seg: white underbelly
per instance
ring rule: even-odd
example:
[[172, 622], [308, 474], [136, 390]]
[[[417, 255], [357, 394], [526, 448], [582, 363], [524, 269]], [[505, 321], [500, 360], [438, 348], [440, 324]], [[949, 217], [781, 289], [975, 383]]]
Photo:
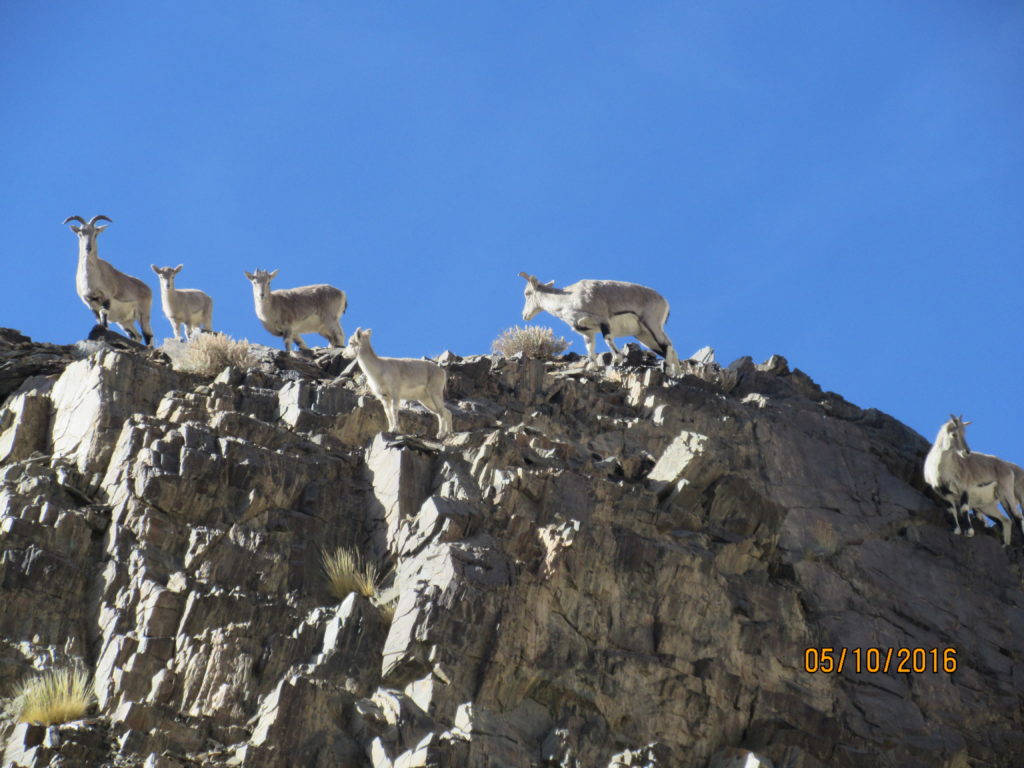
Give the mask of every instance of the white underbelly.
[[633, 314], [625, 314], [612, 317], [609, 323], [612, 337], [634, 336], [641, 332], [642, 327], [637, 316]]
[[111, 299], [107, 317], [111, 321], [121, 323], [131, 323], [138, 317], [138, 305], [134, 303], [123, 302]]

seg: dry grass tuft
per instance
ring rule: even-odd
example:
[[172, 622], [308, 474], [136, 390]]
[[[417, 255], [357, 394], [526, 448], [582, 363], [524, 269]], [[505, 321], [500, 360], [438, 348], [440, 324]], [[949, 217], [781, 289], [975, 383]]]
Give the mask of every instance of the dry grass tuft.
[[548, 358], [563, 352], [568, 348], [569, 342], [561, 337], [555, 337], [553, 330], [547, 327], [533, 326], [522, 327], [516, 326], [505, 330], [492, 342], [492, 351], [505, 357], [510, 357], [518, 353], [529, 358]]
[[77, 666], [46, 670], [32, 675], [19, 684], [15, 690], [12, 711], [18, 721], [46, 725], [68, 722], [85, 716], [93, 698], [90, 676], [86, 670]]
[[218, 375], [225, 367], [231, 366], [241, 370], [247, 370], [255, 367], [260, 363], [260, 358], [255, 348], [247, 339], [238, 341], [222, 333], [199, 333], [182, 346], [182, 351], [173, 358], [173, 366], [176, 370], [210, 376]]
[[394, 620], [397, 607], [400, 598], [397, 596], [386, 602], [378, 603], [377, 606], [380, 617], [384, 623], [390, 626]]
[[383, 577], [377, 565], [372, 563], [364, 563], [359, 553], [344, 547], [339, 547], [332, 553], [326, 551], [321, 554], [324, 571], [330, 585], [332, 594], [339, 599], [344, 599], [350, 592], [357, 592], [367, 598], [375, 597]]

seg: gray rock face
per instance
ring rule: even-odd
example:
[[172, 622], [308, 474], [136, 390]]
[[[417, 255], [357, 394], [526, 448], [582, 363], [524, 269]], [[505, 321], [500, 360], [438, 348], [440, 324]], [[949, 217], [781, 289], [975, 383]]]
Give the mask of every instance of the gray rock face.
[[[0, 331], [0, 697], [32, 669], [79, 660], [93, 672], [96, 705], [88, 720], [56, 726], [0, 725], [3, 766], [342, 766], [468, 768], [632, 766], [836, 768], [1024, 765], [1024, 602], [1019, 544], [1004, 552], [994, 535], [955, 539], [919, 474], [928, 443], [892, 418], [826, 393], [778, 355], [760, 366], [746, 357], [721, 368], [710, 353], [684, 363], [683, 379], [668, 381], [652, 357], [636, 350], [623, 368], [588, 372], [575, 362], [445, 357], [456, 433], [442, 444], [432, 441], [434, 418], [416, 405], [403, 410], [403, 424], [422, 437], [383, 435], [384, 413], [332, 355], [294, 361], [268, 353], [263, 371], [226, 370], [212, 380], [174, 372], [158, 353], [95, 342], [77, 349], [35, 344], [14, 332]], [[386, 572], [375, 596], [332, 597], [320, 555], [341, 545], [355, 549]]]

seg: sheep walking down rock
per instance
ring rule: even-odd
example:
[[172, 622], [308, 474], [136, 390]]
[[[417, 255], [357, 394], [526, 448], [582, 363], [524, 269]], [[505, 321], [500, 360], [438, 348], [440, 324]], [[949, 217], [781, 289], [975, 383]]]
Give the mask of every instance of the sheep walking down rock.
[[[926, 458], [924, 468], [924, 479], [948, 505], [955, 524], [954, 533], [961, 535], [960, 514], [968, 524], [967, 537], [975, 534], [968, 512], [973, 509], [1002, 525], [1003, 547], [1010, 546], [1012, 525], [1009, 515], [1016, 516], [1024, 532], [1024, 516], [1019, 507], [1024, 498], [1018, 493], [1024, 484], [1024, 470], [1011, 463], [988, 454], [972, 452], [965, 439], [965, 427], [971, 423], [951, 414], [949, 421], [942, 425]], [[1007, 514], [1000, 513], [1000, 503]]]
[[372, 330], [357, 329], [350, 339], [344, 353], [347, 358], [356, 358], [367, 379], [370, 389], [383, 405], [391, 432], [400, 432], [398, 416], [400, 400], [417, 400], [438, 416], [439, 424], [437, 438], [442, 439], [452, 432], [452, 414], [444, 404], [444, 391], [447, 379], [447, 373], [444, 368], [428, 360], [380, 357], [375, 352], [370, 341]]
[[614, 342], [615, 337], [632, 336], [664, 358], [669, 375], [678, 375], [680, 368], [678, 355], [664, 328], [669, 315], [669, 304], [660, 294], [648, 287], [628, 282], [593, 280], [582, 280], [564, 288], [555, 288], [553, 282], [542, 283], [534, 276], [521, 271], [518, 275], [528, 281], [524, 291], [525, 302], [522, 315], [526, 322], [542, 311], [546, 311], [564, 321], [585, 338], [590, 365], [596, 365], [595, 338], [599, 331], [608, 345], [616, 364], [622, 360], [622, 354]]
[[[148, 285], [139, 279], [120, 272], [107, 262], [98, 257], [98, 237], [108, 226], [96, 224], [100, 221], [112, 222], [105, 215], [97, 215], [87, 222], [80, 216], [71, 216], [63, 220], [78, 237], [79, 253], [76, 277], [76, 287], [78, 295], [94, 314], [98, 323], [107, 329], [110, 322], [114, 322], [134, 341], [145, 340], [145, 345], [151, 345], [153, 335], [150, 323], [152, 292]], [[141, 336], [134, 326], [135, 322], [141, 327]], [[72, 221], [79, 221], [82, 226], [76, 226]]]
[[244, 272], [253, 287], [256, 314], [268, 332], [276, 336], [283, 337], [285, 350], [290, 351], [293, 340], [301, 349], [309, 349], [300, 334], [317, 332], [333, 346], [342, 348], [346, 343], [340, 320], [347, 307], [347, 298], [345, 292], [328, 284], [317, 284], [288, 289], [270, 290], [270, 283], [280, 270], [272, 272], [257, 269], [255, 273]]

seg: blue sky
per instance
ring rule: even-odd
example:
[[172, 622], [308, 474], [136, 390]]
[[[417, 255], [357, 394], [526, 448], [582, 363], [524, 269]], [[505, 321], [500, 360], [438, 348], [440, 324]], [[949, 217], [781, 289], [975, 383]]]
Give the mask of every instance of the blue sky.
[[[973, 419], [972, 447], [1024, 463], [1022, 386], [1024, 323], [1024, 6], [1017, 2], [661, 2], [309, 2], [41, 3], [36, 0], [5, 0], [0, 6], [0, 195], [8, 223], [3, 252], [7, 294], [0, 320], [41, 340], [71, 343], [89, 332], [92, 316], [75, 295], [76, 238], [60, 223], [68, 215], [109, 215], [115, 221], [100, 239], [100, 256], [158, 288], [148, 264], [185, 265], [177, 285], [203, 288], [215, 298], [214, 326], [234, 336], [277, 345], [258, 323], [243, 270], [280, 268], [275, 288], [329, 281], [350, 295], [343, 328], [372, 327], [380, 354], [484, 353], [501, 329], [521, 322], [521, 269], [563, 285], [585, 277], [635, 281], [657, 288], [673, 306], [667, 330], [683, 356], [711, 344], [721, 361], [778, 354], [858, 405], [885, 410], [931, 438], [951, 410]], [[560, 321], [542, 314], [537, 321], [582, 344]], [[152, 319], [159, 339], [170, 331], [157, 305]]]

